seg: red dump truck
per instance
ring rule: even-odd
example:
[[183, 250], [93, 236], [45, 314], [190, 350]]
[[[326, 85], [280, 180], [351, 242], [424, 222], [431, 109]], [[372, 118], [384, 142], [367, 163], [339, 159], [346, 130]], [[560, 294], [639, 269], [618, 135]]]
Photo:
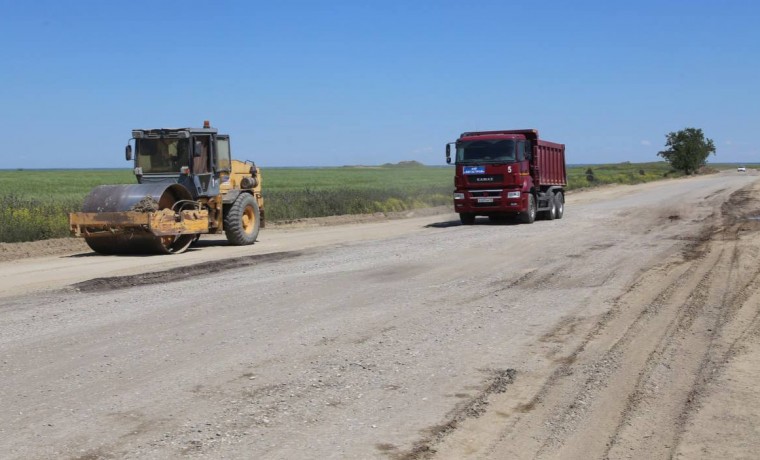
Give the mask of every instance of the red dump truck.
[[564, 211], [564, 194], [567, 183], [564, 145], [539, 139], [538, 131], [534, 129], [464, 132], [456, 141], [446, 145], [446, 162], [451, 163], [451, 144], [455, 145], [454, 207], [464, 225], [474, 224], [476, 216], [487, 216], [493, 221], [509, 217], [518, 217], [523, 223], [533, 223], [537, 217], [550, 220], [562, 218]]

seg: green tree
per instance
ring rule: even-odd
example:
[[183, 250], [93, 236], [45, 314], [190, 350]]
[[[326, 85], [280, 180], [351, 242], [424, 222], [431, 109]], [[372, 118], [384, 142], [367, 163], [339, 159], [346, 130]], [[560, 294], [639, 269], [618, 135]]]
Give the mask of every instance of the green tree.
[[659, 152], [658, 155], [664, 158], [674, 169], [682, 171], [686, 174], [690, 175], [697, 171], [700, 167], [706, 164], [706, 160], [710, 153], [714, 154], [716, 150], [713, 141], [705, 137], [701, 129], [691, 128], [685, 129], [667, 134], [666, 139], [666, 150]]

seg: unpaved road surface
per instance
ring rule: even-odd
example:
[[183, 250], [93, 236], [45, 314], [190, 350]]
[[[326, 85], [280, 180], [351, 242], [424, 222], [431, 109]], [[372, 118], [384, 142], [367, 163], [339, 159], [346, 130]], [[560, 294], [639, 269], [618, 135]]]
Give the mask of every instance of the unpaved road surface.
[[760, 182], [757, 175], [727, 172], [715, 175], [574, 193], [568, 197], [565, 219], [525, 225], [459, 225], [455, 215], [447, 213], [331, 225], [292, 225], [265, 229], [254, 247], [233, 248], [216, 239], [203, 240], [197, 249], [177, 256], [105, 257], [60, 242], [59, 254], [0, 261], [0, 457], [5, 459], [330, 458], [425, 459], [600, 458], [756, 458], [760, 446], [760, 266]]

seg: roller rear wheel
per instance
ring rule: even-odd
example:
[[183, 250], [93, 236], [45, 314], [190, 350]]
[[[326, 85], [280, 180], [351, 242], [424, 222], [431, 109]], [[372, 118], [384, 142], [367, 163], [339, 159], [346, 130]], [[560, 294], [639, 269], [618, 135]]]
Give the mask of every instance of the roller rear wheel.
[[259, 232], [260, 226], [260, 213], [257, 201], [251, 194], [245, 193], [241, 193], [232, 205], [225, 209], [224, 216], [224, 226], [226, 237], [230, 244], [235, 245], [250, 245], [255, 242]]

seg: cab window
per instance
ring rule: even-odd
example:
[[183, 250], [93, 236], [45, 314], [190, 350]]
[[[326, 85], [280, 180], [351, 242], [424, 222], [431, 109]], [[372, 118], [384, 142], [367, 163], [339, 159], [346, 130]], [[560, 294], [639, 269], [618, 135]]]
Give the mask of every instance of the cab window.
[[231, 157], [229, 139], [228, 137], [223, 137], [219, 136], [221, 137], [217, 137], [217, 165], [218, 171], [225, 172], [231, 172]]
[[517, 150], [518, 161], [522, 161], [530, 157], [531, 151], [531, 146], [530, 141], [518, 141]]
[[[209, 167], [211, 154], [210, 149], [210, 136], [201, 135], [201, 136], [194, 136], [194, 142], [196, 146], [194, 152], [193, 161], [192, 165], [194, 174], [202, 174], [211, 172]], [[201, 154], [199, 156], [195, 156], [196, 151]]]

